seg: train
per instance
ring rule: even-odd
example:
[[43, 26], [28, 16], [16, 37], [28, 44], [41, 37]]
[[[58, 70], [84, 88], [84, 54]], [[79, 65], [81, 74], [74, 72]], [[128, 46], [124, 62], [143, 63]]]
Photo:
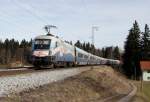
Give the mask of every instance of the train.
[[120, 62], [119, 60], [109, 59], [104, 58], [94, 55], [79, 48], [75, 46], [70, 44], [63, 40], [58, 37], [51, 34], [49, 35], [42, 35], [36, 36], [32, 43], [32, 53], [31, 62], [34, 66], [38, 67], [45, 66], [52, 67], [54, 68], [62, 66], [65, 67], [77, 66], [90, 65], [99, 65], [112, 64], [116, 64], [116, 65], [120, 64]]

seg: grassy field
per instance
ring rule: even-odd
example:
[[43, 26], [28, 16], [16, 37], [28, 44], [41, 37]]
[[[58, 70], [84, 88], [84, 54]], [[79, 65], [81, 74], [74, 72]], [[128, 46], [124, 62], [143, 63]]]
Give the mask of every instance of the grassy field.
[[135, 82], [136, 87], [137, 85], [138, 90], [136, 96], [130, 101], [133, 102], [150, 102], [150, 82], [143, 82], [143, 87], [141, 90], [141, 82], [139, 81], [140, 82]]
[[150, 82], [144, 82], [143, 92], [146, 96], [147, 97], [149, 98], [149, 102], [150, 102]]

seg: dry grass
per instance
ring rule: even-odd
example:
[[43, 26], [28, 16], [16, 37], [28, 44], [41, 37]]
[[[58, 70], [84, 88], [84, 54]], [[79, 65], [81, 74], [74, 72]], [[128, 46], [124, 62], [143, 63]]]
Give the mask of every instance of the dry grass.
[[138, 82], [134, 82], [138, 89], [138, 90], [136, 94], [131, 101], [132, 102], [150, 102], [150, 82], [143, 82], [143, 88], [141, 91], [141, 83], [139, 80]]
[[9, 66], [4, 64], [0, 64], [0, 68], [8, 68]]
[[97, 102], [97, 101], [105, 98], [106, 97], [119, 94], [123, 94], [123, 95], [128, 93], [130, 89], [130, 86], [124, 81], [128, 81], [121, 76], [118, 76], [114, 71], [114, 70], [109, 67], [98, 67], [100, 68], [95, 68], [95, 69], [84, 72], [76, 76], [57, 82], [47, 85], [42, 86], [35, 89], [33, 89], [16, 94], [6, 97], [1, 99], [2, 102]]

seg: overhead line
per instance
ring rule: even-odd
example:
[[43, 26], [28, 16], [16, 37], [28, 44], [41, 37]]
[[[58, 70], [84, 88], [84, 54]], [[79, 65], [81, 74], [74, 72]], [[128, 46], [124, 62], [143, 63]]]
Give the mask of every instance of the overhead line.
[[26, 7], [21, 5], [21, 3], [20, 3], [15, 0], [11, 0], [11, 2], [12, 2], [18, 7], [25, 10], [25, 11], [31, 15], [35, 18], [40, 21], [44, 24], [48, 24], [47, 23], [44, 19], [39, 16], [34, 12], [33, 12], [29, 9]]
[[[26, 3], [28, 6], [31, 6], [29, 7], [35, 10], [37, 9], [30, 3], [31, 4], [27, 3]], [[39, 17], [35, 12], [36, 16], [37, 16], [43, 21], [46, 23], [47, 21], [48, 20], [44, 19], [39, 15]], [[20, 1], [21, 1], [22, 0], [20, 0]]]
[[5, 11], [1, 9], [0, 12], [0, 20], [5, 23], [8, 24], [9, 24], [13, 27], [14, 24], [16, 27], [21, 29], [22, 30], [27, 31], [24, 29], [25, 28], [20, 25], [22, 24], [17, 22], [19, 21], [15, 22], [14, 22], [10, 19], [6, 19], [8, 18], [4, 16], [6, 16], [10, 17], [11, 15], [6, 12]]
[[[22, 29], [20, 30], [25, 30], [25, 29], [16, 23], [12, 22], [9, 21], [9, 20], [2, 18], [0, 18], [1, 21], [5, 23], [10, 24], [13, 28], [13, 25], [18, 26], [16, 27]], [[0, 17], [1, 17], [1, 16], [0, 15]]]
[[5, 19], [7, 18], [2, 16], [6, 15], [4, 16], [11, 16], [9, 15], [5, 12], [1, 10], [0, 15], [0, 20], [6, 23], [7, 21], [8, 24], [15, 25], [19, 28], [23, 29], [22, 26], [21, 28], [19, 24], [18, 26], [19, 22], [18, 24], [16, 22], [12, 22], [8, 19]]

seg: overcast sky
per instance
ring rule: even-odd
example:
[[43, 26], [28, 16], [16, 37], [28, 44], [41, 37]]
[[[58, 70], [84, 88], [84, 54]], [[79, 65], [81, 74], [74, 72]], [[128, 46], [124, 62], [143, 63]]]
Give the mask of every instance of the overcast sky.
[[114, 46], [118, 45], [119, 47], [123, 48], [125, 40], [129, 30], [132, 26], [134, 20], [137, 20], [139, 24], [142, 32], [144, 28], [144, 24], [150, 24], [150, 0], [0, 0], [0, 37], [3, 41], [6, 38], [14, 38], [20, 40], [24, 38], [28, 40], [38, 35], [45, 34], [44, 28], [43, 30], [44, 25], [50, 24], [54, 25], [58, 27], [58, 29], [52, 29], [52, 32], [66, 40], [70, 41], [74, 41], [78, 40], [91, 42], [91, 30], [92, 26], [97, 26], [99, 27], [98, 31], [95, 31], [95, 45], [98, 47], [109, 46], [113, 45]]

